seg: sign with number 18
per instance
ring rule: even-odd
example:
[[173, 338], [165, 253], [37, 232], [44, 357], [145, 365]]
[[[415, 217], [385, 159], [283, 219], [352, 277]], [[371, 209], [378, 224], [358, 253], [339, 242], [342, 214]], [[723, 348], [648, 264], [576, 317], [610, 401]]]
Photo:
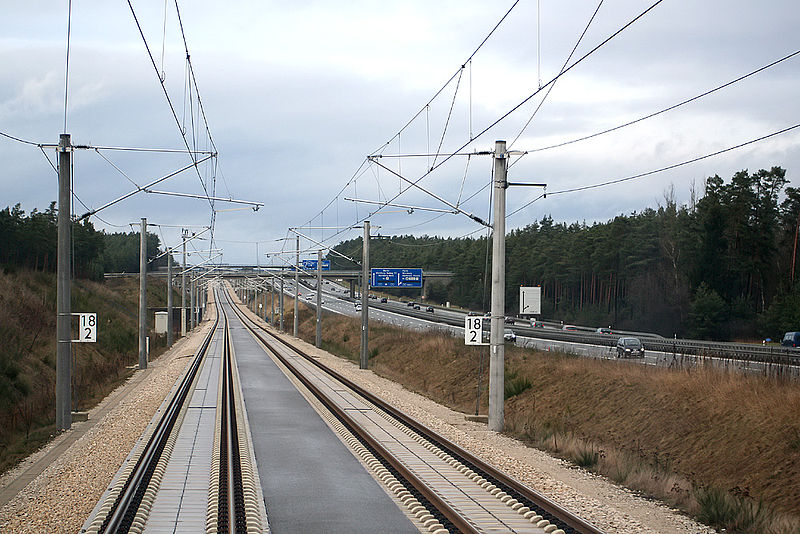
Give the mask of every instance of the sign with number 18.
[[483, 322], [483, 318], [479, 316], [465, 316], [465, 345], [489, 345], [483, 342], [483, 333], [482, 328]]
[[77, 313], [79, 320], [79, 330], [78, 339], [71, 341], [76, 342], [97, 342], [97, 317], [96, 313]]

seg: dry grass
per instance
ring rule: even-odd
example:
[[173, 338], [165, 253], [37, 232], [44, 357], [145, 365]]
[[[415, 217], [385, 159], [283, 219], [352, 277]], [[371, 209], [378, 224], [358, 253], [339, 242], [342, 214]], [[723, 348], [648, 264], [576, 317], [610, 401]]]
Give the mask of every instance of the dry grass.
[[[797, 383], [704, 369], [688, 371], [657, 369], [620, 362], [599, 361], [551, 353], [538, 353], [508, 346], [506, 352], [507, 373], [532, 384], [506, 401], [506, 432], [604, 475], [617, 482], [701, 517], [721, 516], [712, 509], [730, 507], [734, 512], [715, 522], [729, 532], [799, 533], [796, 518], [800, 514], [800, 388]], [[374, 371], [436, 401], [466, 413], [474, 413], [481, 355], [484, 350], [480, 410], [486, 414], [486, 349], [464, 346], [462, 340], [438, 333], [411, 332], [373, 322], [370, 334], [371, 347], [381, 347], [369, 365]], [[325, 315], [322, 341], [336, 352], [356, 360], [360, 341], [360, 322], [353, 318]], [[301, 315], [301, 337], [314, 342], [314, 318]], [[705, 492], [720, 491], [728, 500], [703, 499]]]
[[[56, 301], [55, 274], [17, 269], [15, 273], [0, 273], [0, 396], [0, 471], [7, 469], [49, 438], [54, 429], [55, 403], [55, 345]], [[72, 285], [72, 311], [97, 312], [98, 320], [98, 343], [73, 345], [73, 410], [85, 410], [95, 405], [130, 373], [126, 367], [138, 361], [137, 313], [138, 299], [138, 279], [132, 278], [99, 283], [76, 279]], [[166, 299], [166, 285], [163, 280], [149, 279], [148, 302], [151, 306], [163, 305]], [[151, 358], [155, 358], [164, 351], [165, 339], [151, 336]]]

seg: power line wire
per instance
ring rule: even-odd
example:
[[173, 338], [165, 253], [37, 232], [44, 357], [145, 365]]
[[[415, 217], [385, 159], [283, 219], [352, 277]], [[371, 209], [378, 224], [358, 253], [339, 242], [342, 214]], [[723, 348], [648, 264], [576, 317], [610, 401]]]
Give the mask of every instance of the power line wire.
[[9, 139], [22, 143], [40, 147], [41, 148], [43, 144], [23, 139], [9, 134], [4, 132], [0, 131], [0, 135]]
[[477, 53], [489, 39], [517, 5], [520, 0], [516, 0], [476, 48], [469, 56], [466, 60], [462, 62], [460, 67], [428, 101], [419, 111], [412, 116], [402, 128], [383, 145], [377, 149], [373, 151], [371, 155], [374, 155], [388, 145], [416, 120], [444, 90], [463, 70], [467, 64], [472, 60]]
[[622, 178], [610, 180], [599, 183], [556, 191], [542, 194], [507, 215], [507, 218], [519, 212], [541, 198], [545, 198], [548, 195], [555, 195], [583, 191], [607, 186], [625, 182], [681, 167], [735, 150], [794, 130], [800, 127], [800, 123], [738, 144], [733, 146], [687, 160], [649, 171]]
[[[392, 138], [379, 148], [373, 151], [371, 155], [375, 155], [381, 150], [393, 142], [394, 139], [398, 139], [398, 144], [401, 135], [410, 124], [425, 111], [428, 110], [430, 105], [456, 77], [461, 75], [467, 63], [471, 63], [475, 56], [517, 5], [520, 0], [516, 0], [459, 68], [441, 87], [428, 101]], [[341, 194], [365, 172], [364, 166], [370, 159], [364, 158], [359, 166], [348, 181], [336, 195], [324, 206], [320, 212], [305, 223], [308, 224], [328, 208], [332, 204], [337, 201]], [[401, 184], [400, 193], [394, 197], [395, 199], [404, 191]], [[330, 238], [340, 235], [342, 231], [333, 234]], [[358, 207], [356, 204], [356, 218], [359, 219], [358, 214]], [[471, 131], [471, 124], [470, 127], [470, 138], [472, 138]], [[471, 83], [471, 70], [470, 72], [470, 85]]]
[[[210, 196], [197, 166], [198, 162], [193, 153], [186, 138], [185, 132], [182, 128], [171, 99], [164, 83], [160, 76], [159, 71], [140, 23], [130, 0], [128, 0], [128, 4], [135, 22], [142, 38], [149, 58], [159, 80], [159, 82], [168, 104], [174, 119], [178, 127], [187, 150], [190, 152], [196, 173], [206, 196]], [[213, 204], [209, 198], [209, 203], [213, 211]], [[188, 60], [188, 52], [187, 57]]]
[[[479, 138], [520, 108], [543, 90], [551, 85], [561, 77], [583, 62], [589, 57], [647, 14], [665, 0], [657, 0], [617, 30], [563, 70], [550, 80], [482, 130], [476, 135], [427, 171], [414, 181], [409, 181], [409, 185], [391, 198], [386, 201], [384, 207], [398, 198], [444, 164], [475, 140]], [[380, 148], [381, 149], [391, 143], [398, 134], [403, 132], [412, 121], [424, 111], [433, 99], [458, 75], [459, 69], [425, 106], [394, 136]], [[507, 16], [517, 3], [516, 1], [506, 14], [468, 59], [472, 59], [474, 55]], [[366, 218], [357, 217], [357, 221], [353, 225], [363, 222]], [[329, 239], [342, 234], [341, 230], [331, 235]], [[379, 207], [370, 214], [377, 214], [383, 207]], [[324, 211], [335, 199], [334, 199], [322, 210]], [[353, 177], [345, 187], [353, 182]]]
[[[414, 181], [408, 180], [409, 186], [404, 189], [399, 193], [385, 203], [387, 205], [395, 200], [405, 192], [414, 187], [419, 187], [417, 184], [429, 175], [435, 170], [443, 165], [468, 145], [474, 140], [479, 138], [517, 110], [543, 90], [553, 84], [561, 77], [583, 62], [594, 53], [659, 5], [665, 0], [658, 0], [636, 16], [581, 57], [560, 72], [549, 81], [486, 127], [473, 138], [462, 145], [457, 150], [427, 171]], [[383, 208], [379, 207], [372, 213], [376, 213]]]
[[[614, 127], [585, 136], [578, 138], [543, 147], [526, 150], [525, 153], [531, 153], [543, 151], [561, 147], [607, 134], [665, 113], [705, 97], [744, 80], [788, 60], [800, 54], [800, 49], [781, 58], [761, 67], [702, 93], [652, 113]], [[522, 158], [520, 157], [510, 166], [512, 166]]]
[[[586, 25], [584, 29], [567, 58], [564, 62], [561, 68], [561, 73], [565, 69], [583, 39], [601, 7], [604, 0], [600, 0], [595, 10]], [[518, 134], [509, 145], [509, 149], [514, 145], [530, 124], [549, 96], [556, 84], [554, 82], [548, 89], [542, 99], [534, 110], [530, 117]], [[539, 76], [539, 83], [541, 87], [541, 76]]]

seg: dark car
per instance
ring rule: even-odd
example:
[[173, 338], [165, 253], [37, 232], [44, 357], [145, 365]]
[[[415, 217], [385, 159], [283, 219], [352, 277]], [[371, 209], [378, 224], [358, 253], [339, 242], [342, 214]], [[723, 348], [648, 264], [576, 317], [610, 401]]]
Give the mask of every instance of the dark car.
[[800, 332], [787, 332], [784, 336], [781, 342], [781, 346], [791, 347], [795, 348], [800, 347]]
[[507, 317], [509, 316], [505, 317], [504, 322], [506, 324], [514, 324], [515, 322], [515, 318], [513, 317]]
[[469, 311], [467, 315], [470, 316], [477, 316], [479, 315], [478, 312], [473, 311]]
[[434, 310], [433, 306], [427, 306], [426, 311], [429, 312], [433, 313], [434, 311]]
[[407, 304], [408, 307], [412, 307], [415, 306], [415, 302], [411, 301], [410, 300]]
[[381, 297], [380, 302], [383, 303], [387, 303], [388, 301], [387, 297]]
[[644, 358], [644, 351], [642, 343], [638, 338], [632, 337], [620, 337], [617, 342], [617, 358]]
[[414, 310], [420, 310], [420, 305], [418, 304], [414, 304], [413, 307]]

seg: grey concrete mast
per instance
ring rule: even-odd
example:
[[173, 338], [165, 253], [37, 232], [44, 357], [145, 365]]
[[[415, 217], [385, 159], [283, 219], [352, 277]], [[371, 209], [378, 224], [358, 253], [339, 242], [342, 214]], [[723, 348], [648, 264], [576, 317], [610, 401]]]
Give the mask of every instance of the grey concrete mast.
[[190, 329], [193, 330], [196, 325], [196, 289], [195, 280], [191, 278], [190, 283], [190, 314], [191, 312], [190, 321]]
[[172, 283], [173, 279], [172, 260], [172, 253], [171, 249], [168, 249], [167, 272], [167, 314], [167, 348], [171, 347], [174, 341], [173, 328], [173, 304]]
[[317, 348], [321, 348], [322, 328], [322, 301], [321, 297], [322, 291], [322, 272], [323, 252], [321, 248], [318, 252], [317, 267], [316, 317], [316, 341], [315, 345]]
[[364, 228], [362, 254], [362, 289], [361, 338], [361, 349], [359, 365], [361, 369], [367, 369], [369, 353], [368, 350], [368, 337], [369, 304], [368, 300], [369, 278], [369, 254], [370, 232], [370, 221], [364, 221]]
[[295, 287], [294, 294], [295, 292], [294, 305], [293, 332], [294, 337], [298, 337], [298, 301], [297, 294], [299, 290], [299, 275], [300, 263], [299, 265], [300, 236], [296, 234], [296, 258], [294, 278]]
[[284, 279], [282, 271], [280, 277], [280, 285], [279, 306], [279, 310], [280, 316], [279, 320], [280, 324], [280, 331], [283, 332], [284, 330]]
[[147, 246], [147, 222], [146, 218], [141, 218], [140, 243], [140, 283], [139, 306], [139, 369], [147, 369], [147, 303], [146, 294]]
[[182, 232], [182, 252], [181, 287], [181, 336], [186, 337], [186, 323], [187, 325], [186, 309], [186, 239], [188, 231], [185, 228]]
[[57, 239], [57, 319], [56, 396], [56, 430], [67, 430], [71, 428], [71, 336], [70, 332], [71, 320], [71, 289], [70, 285], [71, 271], [70, 263], [71, 207], [71, 159], [72, 151], [70, 135], [65, 133], [60, 135], [58, 150], [59, 165], [58, 167], [59, 193]]
[[488, 425], [490, 430], [501, 432], [504, 426], [504, 337], [505, 291], [505, 223], [507, 176], [506, 141], [496, 141], [494, 159], [493, 185], [494, 189], [493, 212], [494, 216], [493, 229], [491, 316], [489, 378], [489, 414]]

